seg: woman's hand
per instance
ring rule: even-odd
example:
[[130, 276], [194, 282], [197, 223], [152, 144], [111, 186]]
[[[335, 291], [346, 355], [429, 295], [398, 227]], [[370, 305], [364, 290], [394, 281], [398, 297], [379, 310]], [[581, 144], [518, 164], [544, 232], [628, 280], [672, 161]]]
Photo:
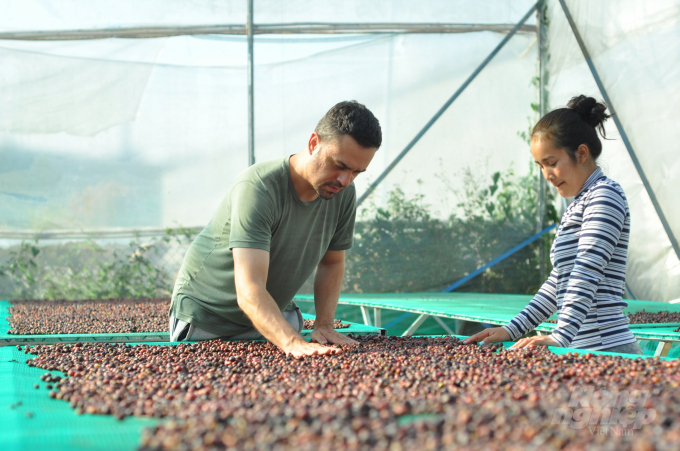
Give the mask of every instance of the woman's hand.
[[500, 327], [487, 329], [463, 340], [463, 344], [476, 343], [482, 341], [485, 343], [492, 343], [497, 342], [510, 341], [510, 335], [504, 328]]
[[510, 349], [518, 349], [528, 347], [539, 346], [537, 345], [554, 346], [559, 347], [560, 345], [556, 342], [549, 336], [543, 336], [538, 335], [530, 337], [521, 339], [516, 342]]

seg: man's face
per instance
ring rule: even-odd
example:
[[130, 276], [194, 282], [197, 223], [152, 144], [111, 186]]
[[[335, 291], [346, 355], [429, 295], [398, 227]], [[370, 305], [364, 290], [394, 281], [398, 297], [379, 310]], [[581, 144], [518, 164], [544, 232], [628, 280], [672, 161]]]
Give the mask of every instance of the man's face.
[[376, 148], [365, 148], [361, 146], [349, 135], [342, 135], [336, 138], [321, 142], [315, 132], [310, 140], [310, 148], [313, 152], [312, 157], [312, 168], [309, 181], [318, 195], [325, 200], [329, 200], [340, 191], [350, 185], [359, 174], [365, 171], [376, 152]]

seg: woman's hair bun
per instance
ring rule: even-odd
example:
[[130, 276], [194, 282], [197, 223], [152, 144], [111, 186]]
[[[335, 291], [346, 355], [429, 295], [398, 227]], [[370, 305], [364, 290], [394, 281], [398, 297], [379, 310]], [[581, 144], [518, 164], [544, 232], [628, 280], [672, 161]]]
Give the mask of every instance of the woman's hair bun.
[[567, 107], [580, 115], [584, 121], [599, 131], [602, 137], [606, 138], [603, 123], [612, 116], [606, 113], [607, 107], [604, 103], [596, 101], [593, 97], [588, 97], [584, 95], [581, 95], [574, 97], [568, 102]]
[[545, 114], [532, 129], [531, 138], [547, 139], [551, 141], [556, 148], [564, 149], [573, 161], [577, 162], [576, 153], [581, 144], [587, 145], [594, 161], [600, 156], [602, 149], [602, 144], [598, 136], [598, 130], [602, 138], [606, 139], [604, 123], [611, 115], [606, 113], [607, 107], [603, 102], [597, 102], [594, 98], [583, 95], [578, 95], [569, 101], [566, 108], [558, 108]]

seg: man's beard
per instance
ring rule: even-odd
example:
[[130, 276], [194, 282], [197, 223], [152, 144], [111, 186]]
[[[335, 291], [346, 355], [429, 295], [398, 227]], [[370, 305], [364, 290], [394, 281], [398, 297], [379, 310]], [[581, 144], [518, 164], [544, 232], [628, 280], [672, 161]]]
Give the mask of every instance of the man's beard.
[[[319, 188], [315, 188], [315, 192], [324, 200], [330, 200], [344, 188], [344, 186], [338, 182], [324, 182]], [[341, 190], [336, 193], [328, 192], [323, 189], [324, 186], [332, 186], [336, 187]]]

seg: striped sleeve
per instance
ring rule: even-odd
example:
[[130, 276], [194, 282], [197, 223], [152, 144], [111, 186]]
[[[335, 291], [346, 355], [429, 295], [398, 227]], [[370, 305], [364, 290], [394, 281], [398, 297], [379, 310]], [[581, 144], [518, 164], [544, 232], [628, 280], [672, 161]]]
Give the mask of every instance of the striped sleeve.
[[557, 271], [554, 267], [549, 277], [544, 283], [527, 307], [513, 318], [508, 325], [502, 326], [509, 334], [512, 342], [532, 330], [538, 325], [552, 315], [557, 309], [557, 297], [556, 293], [557, 277]]
[[562, 347], [568, 347], [577, 334], [590, 309], [599, 284], [605, 277], [604, 270], [607, 266], [615, 250], [623, 229], [626, 217], [626, 201], [618, 191], [609, 185], [604, 184], [594, 187], [591, 191], [591, 196], [584, 208], [581, 228], [576, 255], [563, 300], [557, 327], [550, 337]]

